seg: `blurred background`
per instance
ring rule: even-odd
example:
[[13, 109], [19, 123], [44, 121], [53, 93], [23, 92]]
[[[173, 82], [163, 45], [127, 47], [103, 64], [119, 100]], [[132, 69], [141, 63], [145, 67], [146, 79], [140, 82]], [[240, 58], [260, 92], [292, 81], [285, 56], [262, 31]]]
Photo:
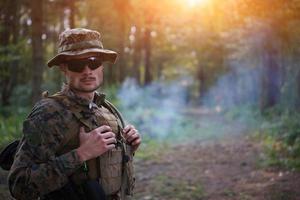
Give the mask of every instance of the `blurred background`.
[[[195, 150], [195, 155], [188, 160], [193, 161], [207, 148], [200, 145], [221, 140], [220, 146], [209, 146], [210, 151], [216, 151], [216, 155], [224, 154], [223, 158], [239, 156], [234, 154], [225, 154], [224, 148], [231, 148], [237, 143], [243, 149], [247, 140], [252, 148], [245, 150], [253, 153], [254, 162], [263, 168], [274, 167], [295, 173], [300, 167], [300, 29], [300, 0], [125, 0], [0, 0], [0, 149], [22, 135], [22, 122], [30, 111], [32, 106], [41, 96], [42, 91], [48, 90], [52, 94], [60, 89], [64, 79], [57, 68], [47, 69], [46, 62], [57, 53], [58, 34], [68, 28], [81, 27], [98, 30], [101, 34], [104, 47], [118, 52], [119, 56], [116, 65], [105, 64], [105, 78], [102, 90], [107, 96], [122, 112], [128, 123], [135, 124], [145, 140], [137, 156], [138, 183], [149, 184], [148, 190], [137, 187], [137, 199], [210, 199], [260, 199], [263, 195], [256, 191], [253, 196], [230, 187], [223, 191], [222, 198], [209, 196], [209, 190], [199, 183], [203, 178], [181, 182], [183, 177], [155, 174], [164, 167], [170, 155], [173, 159], [180, 149], [190, 155]], [[0, 185], [5, 194], [7, 190], [5, 178], [6, 173], [1, 171]], [[146, 177], [141, 176], [152, 166], [158, 163], [157, 170]], [[197, 150], [184, 149], [190, 145], [201, 148]], [[286, 190], [283, 197], [278, 194], [279, 199], [288, 199]], [[229, 137], [233, 144], [221, 143]], [[163, 189], [158, 184], [167, 185], [167, 189]], [[241, 151], [232, 149], [231, 153]], [[231, 163], [240, 162], [234, 159]], [[211, 194], [216, 192], [211, 188]], [[191, 162], [191, 166], [198, 165]]]

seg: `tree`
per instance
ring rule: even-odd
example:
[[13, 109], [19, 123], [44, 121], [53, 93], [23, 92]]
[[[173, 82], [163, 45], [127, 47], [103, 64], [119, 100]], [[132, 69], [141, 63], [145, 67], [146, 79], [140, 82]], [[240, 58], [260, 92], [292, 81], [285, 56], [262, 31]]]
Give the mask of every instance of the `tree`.
[[0, 32], [1, 38], [0, 42], [1, 48], [1, 60], [0, 58], [1, 65], [0, 70], [1, 68], [1, 105], [6, 106], [10, 104], [10, 98], [14, 89], [17, 84], [17, 78], [19, 70], [19, 55], [20, 53], [18, 49], [19, 39], [19, 20], [21, 4], [19, 0], [14, 0], [10, 1], [6, 0], [1, 2], [1, 21], [0, 28], [1, 26]]
[[126, 44], [126, 39], [129, 34], [128, 33], [129, 28], [128, 25], [129, 15], [131, 7], [130, 2], [131, 1], [125, 0], [114, 0], [114, 6], [117, 12], [118, 18], [117, 23], [118, 21], [118, 30], [119, 28], [118, 35], [117, 33], [119, 39], [118, 40], [119, 57], [117, 67], [118, 65], [119, 73], [118, 82], [122, 83], [125, 78], [126, 72], [128, 67], [127, 66], [127, 61], [126, 63], [124, 52]]
[[69, 10], [69, 24], [70, 28], [75, 28], [75, 8], [76, 8], [75, 6], [76, 0], [68, 0], [66, 3]]
[[[263, 111], [269, 108], [273, 107], [279, 103], [280, 93], [280, 70], [282, 66], [280, 66], [280, 46], [276, 45], [276, 41], [278, 41], [279, 37], [274, 37], [274, 34], [276, 34], [274, 30], [265, 31], [267, 32], [266, 37], [264, 41], [263, 50], [264, 52], [263, 57], [263, 61], [264, 67], [262, 77], [263, 78], [262, 83], [262, 90], [260, 106], [261, 110]], [[272, 31], [272, 33], [268, 32]]]
[[151, 64], [152, 47], [151, 46], [151, 31], [149, 27], [146, 27], [144, 34], [144, 41], [145, 59], [145, 69], [144, 84], [146, 85], [150, 83], [151, 83], [152, 79], [152, 68], [153, 66]]
[[140, 23], [136, 23], [134, 27], [135, 31], [134, 30], [134, 35], [133, 52], [133, 61], [132, 68], [133, 76], [139, 85], [140, 83], [141, 85], [141, 65], [140, 67], [142, 56], [142, 41], [141, 32]]
[[33, 0], [31, 1], [30, 2], [31, 11], [32, 27], [31, 33], [32, 55], [32, 62], [33, 66], [32, 75], [32, 103], [35, 103], [41, 96], [41, 91], [42, 77], [44, 65], [44, 56], [42, 34], [43, 36], [43, 0]]

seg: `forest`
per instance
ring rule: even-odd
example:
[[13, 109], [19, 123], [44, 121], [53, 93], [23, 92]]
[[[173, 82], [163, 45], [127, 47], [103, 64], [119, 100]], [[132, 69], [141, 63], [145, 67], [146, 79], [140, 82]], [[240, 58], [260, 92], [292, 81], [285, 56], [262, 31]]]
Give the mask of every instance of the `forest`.
[[[22, 124], [32, 107], [41, 97], [43, 90], [52, 94], [60, 90], [65, 78], [56, 67], [49, 69], [45, 63], [57, 53], [58, 37], [63, 30], [80, 27], [99, 31], [105, 48], [119, 52], [116, 64], [104, 64], [104, 82], [100, 90], [118, 107], [127, 121], [136, 125], [142, 135], [143, 143], [136, 157], [137, 184], [134, 198], [146, 200], [155, 199], [269, 199], [279, 200], [300, 199], [300, 172], [300, 0], [116, 0], [0, 0], [0, 150], [22, 135]], [[10, 199], [6, 181], [7, 172], [0, 170], [0, 199]], [[212, 172], [215, 166], [220, 174]], [[237, 178], [226, 181], [233, 176]]]

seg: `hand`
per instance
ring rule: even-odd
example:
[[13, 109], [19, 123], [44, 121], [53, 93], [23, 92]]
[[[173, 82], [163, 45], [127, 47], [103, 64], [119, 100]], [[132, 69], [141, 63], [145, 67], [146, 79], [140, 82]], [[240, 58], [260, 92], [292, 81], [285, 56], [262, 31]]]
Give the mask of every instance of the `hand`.
[[103, 125], [89, 132], [85, 132], [84, 128], [82, 127], [81, 126], [79, 135], [80, 139], [80, 145], [77, 151], [81, 161], [85, 161], [97, 157], [101, 155], [107, 151], [112, 149], [115, 148], [116, 140], [115, 135], [112, 131], [112, 130], [109, 126]]
[[127, 125], [123, 130], [123, 135], [126, 140], [126, 141], [132, 148], [133, 152], [135, 152], [138, 148], [141, 143], [141, 139], [140, 135], [133, 125]]

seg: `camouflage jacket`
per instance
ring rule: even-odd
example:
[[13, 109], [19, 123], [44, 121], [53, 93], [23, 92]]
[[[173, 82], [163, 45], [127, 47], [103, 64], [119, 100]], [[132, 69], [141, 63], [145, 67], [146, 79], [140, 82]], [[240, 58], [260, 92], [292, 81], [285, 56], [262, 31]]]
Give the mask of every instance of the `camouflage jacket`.
[[[74, 149], [61, 155], [57, 154], [65, 136], [66, 130], [74, 130], [78, 137], [80, 125], [70, 110], [69, 110], [56, 100], [51, 98], [44, 98], [37, 103], [23, 124], [23, 137], [18, 150], [16, 154], [14, 162], [9, 173], [8, 180], [9, 188], [11, 193], [16, 199], [25, 200], [33, 200], [50, 192], [61, 188], [69, 181], [68, 177], [72, 175], [76, 170], [78, 171], [84, 165], [80, 161], [75, 149], [79, 144], [75, 145]], [[62, 92], [69, 97], [68, 98], [85, 107], [90, 109], [94, 106], [99, 105], [104, 101], [105, 96], [96, 94], [94, 100], [95, 104], [91, 104], [87, 101], [74, 95], [73, 91], [65, 90]]]

